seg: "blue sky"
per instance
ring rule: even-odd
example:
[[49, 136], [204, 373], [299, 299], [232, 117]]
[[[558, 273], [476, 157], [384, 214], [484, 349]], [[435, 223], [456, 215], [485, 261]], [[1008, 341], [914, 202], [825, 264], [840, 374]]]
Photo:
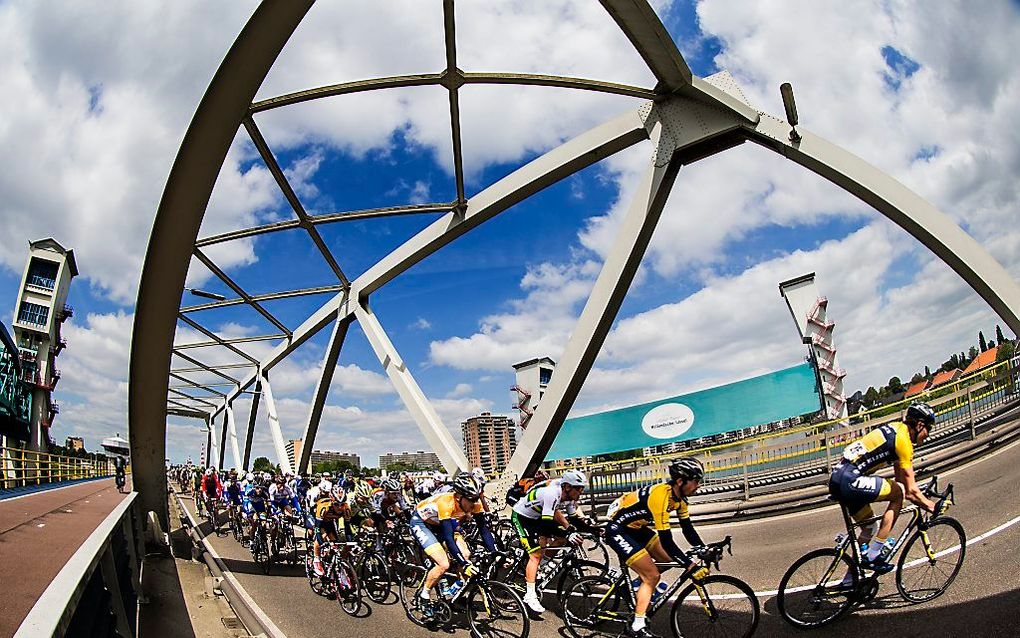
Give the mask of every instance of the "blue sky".
[[[640, 273], [575, 409], [579, 413], [677, 394], [791, 365], [805, 354], [776, 287], [781, 280], [813, 270], [829, 299], [849, 391], [906, 376], [969, 346], [979, 329], [989, 336], [998, 320], [962, 281], [898, 228], [819, 178], [748, 145], [682, 170]], [[0, 107], [0, 143], [13, 150], [0, 173], [0, 218], [9, 239], [0, 252], [0, 298], [15, 300], [28, 240], [51, 235], [75, 250], [82, 273], [68, 300], [76, 308], [57, 398], [64, 406], [52, 436], [84, 435], [91, 441], [125, 429], [126, 364], [138, 272], [164, 179], [201, 92], [252, 8], [250, 3], [215, 8], [200, 25], [185, 2], [153, 20], [153, 9], [129, 4], [101, 16], [82, 6], [61, 15], [24, 1], [0, 7], [0, 33], [14, 34], [3, 45], [0, 91], [23, 98]], [[756, 107], [781, 115], [778, 83], [793, 81], [803, 126], [856, 152], [908, 184], [959, 222], [1016, 276], [1019, 238], [1011, 223], [1019, 198], [1010, 167], [1019, 166], [1013, 120], [1020, 109], [1018, 73], [1003, 52], [1020, 30], [1015, 4], [989, 4], [980, 9], [989, 32], [970, 38], [973, 8], [949, 2], [938, 17], [913, 4], [862, 3], [841, 8], [812, 6], [792, 15], [771, 4], [660, 2], [655, 6], [697, 76], [729, 70]], [[641, 144], [537, 194], [417, 265], [373, 295], [372, 307], [451, 431], [481, 409], [510, 414], [511, 362], [535, 356], [558, 356], [651, 150]], [[310, 214], [454, 199], [448, 117], [444, 92], [427, 88], [321, 101], [255, 116]], [[601, 8], [565, 2], [458, 4], [461, 68], [558, 73], [648, 85], [651, 77]], [[358, 78], [435, 70], [441, 61], [441, 35], [430, 30], [441, 3], [393, 2], [338, 16], [342, 3], [315, 5], [272, 71], [258, 97]], [[561, 90], [467, 87], [461, 96], [469, 196], [546, 151], [640, 101]], [[345, 344], [319, 437], [321, 446], [356, 451], [371, 465], [378, 454], [425, 445], [355, 323]], [[250, 293], [335, 283], [335, 279], [303, 231], [291, 230], [209, 248], [208, 254]], [[241, 130], [221, 175], [200, 236], [294, 216]], [[433, 214], [319, 225], [323, 237], [351, 279], [436, 218]], [[272, 376], [286, 435], [299, 436], [329, 330], [299, 348]], [[238, 307], [191, 315], [207, 327], [232, 336], [276, 331], [253, 310]], [[172, 419], [168, 452], [175, 460], [195, 455], [204, 438], [194, 422]], [[266, 308], [294, 329], [328, 296], [266, 303]], [[232, 296], [223, 284], [193, 268], [191, 285]], [[255, 452], [272, 455], [264, 426], [255, 439]], [[244, 348], [259, 356], [270, 346], [252, 344]], [[386, 24], [371, 42], [362, 33]]]

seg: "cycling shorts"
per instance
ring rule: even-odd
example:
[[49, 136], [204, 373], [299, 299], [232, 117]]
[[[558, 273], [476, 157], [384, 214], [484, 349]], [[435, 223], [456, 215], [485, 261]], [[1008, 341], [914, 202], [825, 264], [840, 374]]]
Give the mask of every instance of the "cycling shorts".
[[650, 526], [631, 528], [611, 522], [605, 527], [605, 541], [618, 555], [621, 563], [629, 566], [642, 557], [648, 554], [648, 548], [658, 542], [658, 533]]
[[840, 463], [831, 474], [828, 486], [830, 495], [838, 502], [846, 506], [856, 520], [862, 520], [873, 514], [869, 503], [886, 499], [893, 489], [890, 481], [878, 476], [862, 474], [856, 466], [846, 463]]
[[417, 542], [426, 552], [433, 546], [439, 544], [439, 541], [426, 522], [420, 516], [415, 515], [411, 517], [409, 525], [412, 534]]
[[227, 496], [228, 502], [233, 505], [242, 505], [242, 497], [241, 493], [229, 493], [228, 491]]
[[315, 518], [315, 533], [314, 531], [315, 540], [321, 544], [329, 540], [329, 535], [334, 539], [340, 538], [336, 519], [323, 519]]
[[540, 523], [538, 519], [530, 519], [524, 516], [521, 516], [514, 510], [511, 515], [511, 519], [523, 547], [529, 555], [541, 550], [540, 539], [541, 534], [539, 533]]

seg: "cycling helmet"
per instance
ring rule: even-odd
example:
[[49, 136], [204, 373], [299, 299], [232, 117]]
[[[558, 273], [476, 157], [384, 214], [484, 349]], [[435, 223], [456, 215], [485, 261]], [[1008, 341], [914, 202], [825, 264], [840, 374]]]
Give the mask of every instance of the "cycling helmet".
[[475, 500], [481, 496], [481, 488], [476, 479], [469, 474], [461, 474], [454, 479], [452, 486], [456, 493]]
[[434, 481], [441, 482], [445, 481], [446, 477], [442, 472], [435, 471], [432, 477]]
[[584, 473], [578, 470], [567, 470], [561, 477], [561, 483], [567, 485], [575, 487], [586, 488], [588, 485], [588, 480]]
[[250, 472], [248, 472], [245, 476], [245, 480], [249, 482], [249, 483], [254, 481], [254, 474]]
[[540, 469], [535, 472], [534, 476], [534, 480], [537, 482], [545, 481], [549, 479], [548, 473]]
[[476, 467], [471, 471], [471, 475], [481, 484], [484, 484], [486, 481], [486, 475], [484, 470], [480, 467]]
[[205, 474], [207, 476], [212, 476], [214, 469], [211, 467], [210, 467], [206, 469]]
[[384, 491], [389, 492], [400, 492], [400, 483], [394, 478], [389, 478], [382, 482], [381, 486]]
[[332, 476], [331, 472], [327, 471], [323, 471], [325, 472], [322, 472], [321, 477], [324, 479], [328, 479], [332, 477]]
[[905, 418], [922, 422], [929, 428], [935, 423], [936, 416], [934, 410], [929, 404], [921, 402], [911, 403], [906, 412]]
[[344, 502], [346, 498], [346, 492], [342, 486], [339, 485], [335, 486], [331, 486], [328, 493], [330, 498], [334, 501], [340, 503]]
[[331, 481], [324, 479], [318, 485], [320, 493], [327, 493], [333, 489], [333, 485]]
[[701, 462], [697, 458], [691, 457], [681, 457], [673, 461], [669, 466], [669, 472], [671, 481], [682, 480], [694, 480], [701, 481], [704, 475], [704, 468]]
[[362, 498], [369, 498], [372, 493], [372, 487], [369, 483], [365, 482], [360, 482], [355, 489], [355, 496]]

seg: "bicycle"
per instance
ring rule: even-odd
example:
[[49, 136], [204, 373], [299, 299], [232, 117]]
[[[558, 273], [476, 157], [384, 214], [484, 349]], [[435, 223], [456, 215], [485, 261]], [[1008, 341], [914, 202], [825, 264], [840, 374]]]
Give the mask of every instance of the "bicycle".
[[471, 634], [476, 638], [488, 638], [495, 635], [504, 638], [527, 638], [530, 631], [530, 620], [520, 596], [508, 585], [490, 578], [495, 563], [505, 559], [505, 555], [498, 552], [478, 556], [476, 564], [480, 570], [477, 576], [464, 578], [463, 586], [451, 595], [445, 594], [442, 584], [451, 582], [456, 576], [446, 573], [437, 584], [438, 597], [426, 602], [418, 595], [424, 585], [428, 567], [414, 566], [415, 577], [410, 585], [400, 581], [400, 600], [408, 618], [417, 625], [432, 629], [452, 629], [455, 610], [466, 617]]
[[255, 528], [251, 539], [249, 548], [254, 561], [267, 576], [270, 572], [271, 566], [270, 553], [269, 534], [267, 529], [269, 522], [264, 512], [259, 513], [253, 524]]
[[[584, 548], [568, 545], [545, 547], [545, 555], [539, 569], [536, 581], [536, 591], [543, 593], [551, 589], [555, 591], [556, 599], [561, 606], [566, 592], [573, 584], [582, 578], [589, 576], [605, 575], [608, 569], [607, 564], [584, 559]], [[496, 569], [496, 579], [510, 585], [523, 597], [525, 590], [525, 570], [530, 556], [518, 543], [508, 551], [512, 563], [509, 569]]]
[[[727, 536], [724, 540], [691, 550], [687, 554], [694, 560], [690, 566], [685, 567], [678, 563], [655, 563], [660, 568], [684, 567], [684, 572], [659, 596], [653, 598], [646, 612], [649, 621], [679, 591], [670, 613], [670, 626], [675, 636], [689, 638], [702, 635], [748, 637], [756, 630], [760, 612], [758, 600], [754, 592], [744, 581], [729, 575], [713, 573], [696, 582], [690, 576], [702, 567], [718, 567], [724, 551], [732, 552], [731, 536]], [[585, 577], [576, 582], [566, 593], [563, 600], [563, 615], [567, 630], [573, 638], [592, 638], [596, 636], [616, 637], [622, 634], [633, 620], [635, 608], [635, 593], [626, 570], [612, 569], [607, 575]]]
[[[787, 571], [780, 582], [777, 603], [781, 615], [791, 624], [800, 628], [815, 628], [834, 622], [855, 605], [869, 602], [875, 598], [879, 588], [878, 573], [866, 574], [862, 565], [855, 527], [874, 521], [877, 516], [855, 524], [847, 507], [841, 506], [847, 533], [836, 536], [836, 547], [819, 549], [809, 552], [796, 561]], [[930, 601], [943, 594], [953, 582], [965, 559], [966, 535], [961, 524], [955, 519], [945, 516], [930, 516], [915, 506], [909, 522], [890, 554], [890, 560], [902, 550], [896, 565], [895, 574], [897, 589], [905, 600], [916, 603]], [[933, 477], [923, 489], [926, 496], [938, 498], [937, 512], [954, 503], [952, 483], [943, 493], [938, 492], [937, 477]], [[908, 578], [907, 570], [918, 568], [914, 578]]]
[[377, 543], [379, 537], [376, 532], [363, 531], [352, 549], [352, 562], [362, 587], [371, 600], [378, 603], [383, 603], [390, 596], [393, 579], [387, 562], [384, 558], [380, 547]]
[[320, 555], [324, 571], [321, 576], [314, 572], [314, 553], [311, 543], [307, 545], [305, 555], [305, 568], [310, 587], [314, 593], [329, 598], [335, 598], [343, 611], [354, 617], [360, 612], [362, 604], [360, 583], [354, 568], [349, 560], [351, 550], [355, 543], [345, 543], [325, 541], [320, 544]]

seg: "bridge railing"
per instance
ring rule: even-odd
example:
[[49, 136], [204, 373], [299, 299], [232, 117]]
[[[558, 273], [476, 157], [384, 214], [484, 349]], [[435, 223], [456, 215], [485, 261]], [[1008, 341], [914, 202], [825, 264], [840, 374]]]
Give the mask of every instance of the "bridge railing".
[[77, 457], [37, 452], [17, 447], [0, 446], [0, 490], [41, 485], [76, 480], [114, 476], [115, 466], [112, 460], [104, 458]]
[[15, 634], [15, 638], [45, 636], [64, 637], [76, 636], [128, 638], [137, 635], [136, 614], [140, 591], [140, 567], [144, 552], [143, 523], [135, 503], [137, 493], [131, 493], [118, 504], [63, 567], [30, 611]]
[[[918, 400], [928, 401], [937, 411], [937, 421], [922, 450], [930, 449], [960, 438], [975, 438], [979, 421], [1020, 400], [1017, 358], [996, 365], [914, 397], [853, 415], [847, 418], [814, 423], [683, 452], [625, 460], [574, 466], [590, 473], [590, 494], [592, 499], [601, 501], [665, 478], [669, 461], [680, 456], [697, 456], [706, 466], [706, 476], [700, 494], [732, 492], [747, 499], [752, 488], [773, 485], [778, 489], [785, 480], [824, 473], [841, 457], [845, 446], [881, 424], [901, 419], [909, 404]], [[549, 470], [554, 475], [571, 468], [559, 467]]]

